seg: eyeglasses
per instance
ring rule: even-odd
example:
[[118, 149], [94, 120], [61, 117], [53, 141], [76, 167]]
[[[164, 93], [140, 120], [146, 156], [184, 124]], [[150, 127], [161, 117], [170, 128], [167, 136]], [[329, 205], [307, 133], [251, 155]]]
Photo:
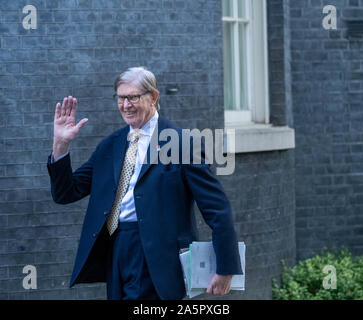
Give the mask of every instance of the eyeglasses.
[[132, 103], [138, 103], [141, 97], [142, 96], [148, 93], [150, 91], [147, 91], [141, 94], [135, 95], [130, 95], [122, 96], [115, 94], [113, 96], [115, 100], [119, 103], [123, 104], [126, 98], [127, 98], [128, 101]]

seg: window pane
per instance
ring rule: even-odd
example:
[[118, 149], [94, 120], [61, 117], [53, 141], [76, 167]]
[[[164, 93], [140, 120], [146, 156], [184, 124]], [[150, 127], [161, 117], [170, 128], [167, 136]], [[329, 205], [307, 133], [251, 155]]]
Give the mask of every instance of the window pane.
[[233, 16], [232, 11], [232, 1], [234, 0], [222, 0], [222, 16], [231, 17]]
[[246, 0], [237, 0], [238, 6], [238, 18], [247, 18], [246, 15]]
[[239, 24], [239, 48], [240, 80], [240, 104], [241, 110], [248, 110], [248, 104], [247, 79], [247, 72], [246, 39], [246, 29], [244, 24]]
[[234, 52], [233, 31], [233, 23], [223, 22], [223, 43], [224, 65], [224, 105], [226, 110], [231, 110], [236, 109], [235, 90], [235, 85], [234, 80], [235, 76], [234, 71], [235, 73], [235, 65], [233, 53]]

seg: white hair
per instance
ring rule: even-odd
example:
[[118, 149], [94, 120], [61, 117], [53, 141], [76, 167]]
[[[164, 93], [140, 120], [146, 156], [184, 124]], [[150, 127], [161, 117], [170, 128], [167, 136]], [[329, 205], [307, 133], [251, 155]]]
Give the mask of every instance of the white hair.
[[[155, 75], [144, 67], [131, 67], [122, 73], [115, 79], [114, 86], [115, 92], [119, 86], [124, 83], [132, 83], [139, 87], [140, 89], [151, 93], [155, 92], [159, 92], [157, 87], [157, 83]], [[159, 99], [159, 95], [155, 105], [156, 110], [160, 109]]]

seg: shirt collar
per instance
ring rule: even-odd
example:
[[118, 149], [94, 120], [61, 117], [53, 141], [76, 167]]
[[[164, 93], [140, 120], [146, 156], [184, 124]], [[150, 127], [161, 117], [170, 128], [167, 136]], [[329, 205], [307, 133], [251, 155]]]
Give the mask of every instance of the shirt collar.
[[[139, 130], [141, 134], [142, 135], [146, 135], [151, 137], [157, 123], [159, 115], [157, 111], [156, 109], [151, 119], [142, 127]], [[130, 126], [129, 125], [130, 130], [128, 134], [128, 141], [133, 131], [136, 131]]]

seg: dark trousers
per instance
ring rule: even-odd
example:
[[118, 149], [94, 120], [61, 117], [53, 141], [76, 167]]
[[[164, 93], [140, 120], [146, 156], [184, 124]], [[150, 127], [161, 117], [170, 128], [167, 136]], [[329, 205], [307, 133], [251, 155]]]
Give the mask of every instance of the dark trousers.
[[111, 237], [111, 244], [108, 256], [107, 285], [107, 298], [110, 300], [160, 300], [152, 282], [147, 266], [139, 234], [137, 222], [128, 222], [124, 223], [119, 223], [118, 227]]

